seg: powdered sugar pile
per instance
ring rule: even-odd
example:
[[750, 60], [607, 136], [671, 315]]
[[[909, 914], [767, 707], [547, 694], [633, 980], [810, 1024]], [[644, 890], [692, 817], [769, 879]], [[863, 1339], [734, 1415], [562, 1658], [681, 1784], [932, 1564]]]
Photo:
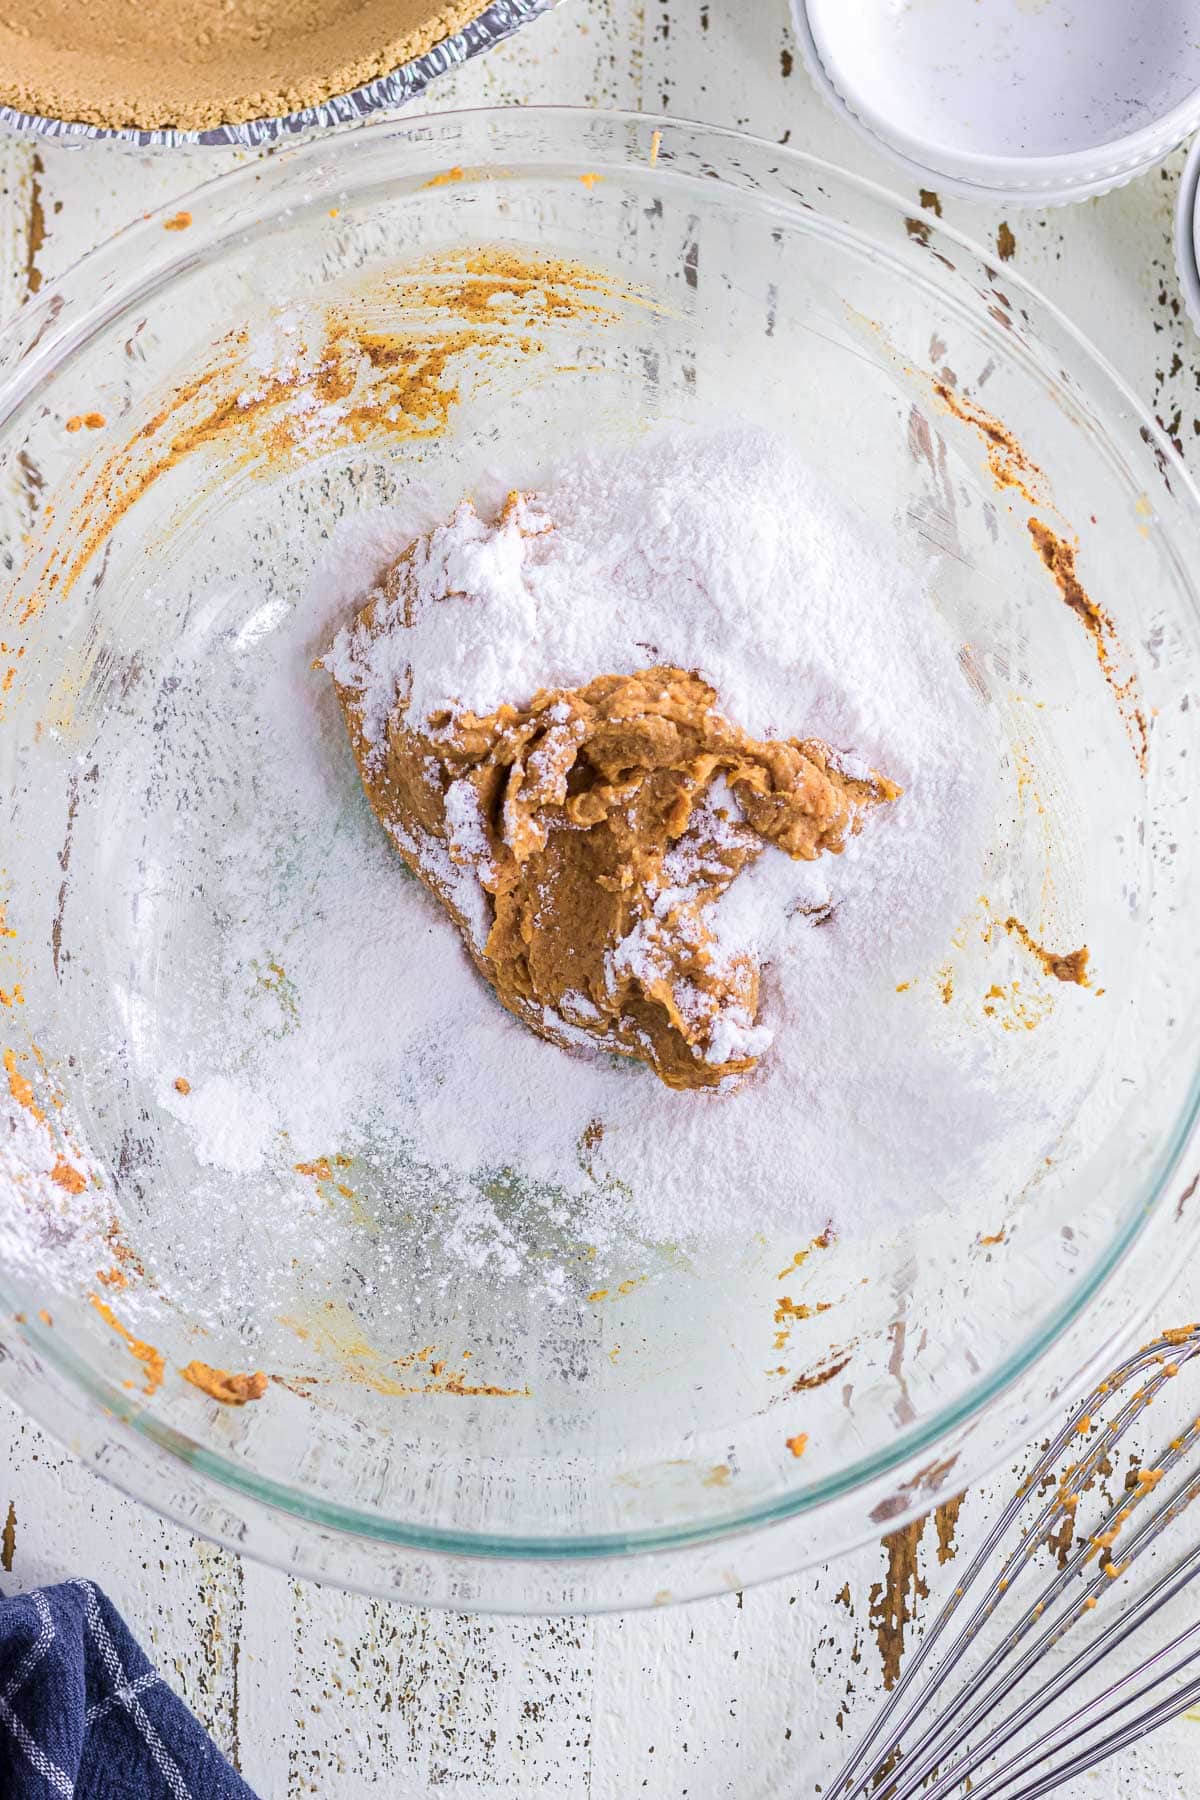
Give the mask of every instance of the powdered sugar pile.
[[[0, 1260], [9, 1274], [33, 1275], [51, 1265], [58, 1280], [94, 1276], [98, 1246], [111, 1215], [102, 1198], [73, 1183], [86, 1181], [93, 1171], [74, 1148], [69, 1161], [39, 1111], [19, 1102], [6, 1074], [0, 1078], [0, 1191], [6, 1202], [0, 1206]], [[64, 1166], [72, 1171], [72, 1186], [63, 1187], [61, 1177]]]
[[922, 955], [914, 936], [935, 949], [950, 926], [931, 862], [950, 851], [950, 880], [963, 845], [978, 870], [984, 769], [983, 725], [949, 643], [921, 588], [898, 563], [893, 546], [879, 543], [782, 446], [761, 432], [728, 431], [710, 436], [663, 439], [631, 457], [583, 458], [490, 522], [467, 500], [415, 546], [407, 583], [395, 600], [377, 607], [375, 635], [350, 625], [339, 633], [325, 663], [340, 684], [359, 692], [367, 743], [380, 744], [395, 707], [419, 730], [439, 712], [489, 714], [505, 702], [525, 703], [539, 687], [575, 687], [602, 673], [623, 673], [661, 663], [698, 671], [715, 686], [723, 713], [756, 737], [817, 736], [851, 775], [882, 769], [907, 790], [893, 817], [867, 819], [864, 840], [841, 858], [798, 863], [770, 846], [754, 875], [735, 882], [717, 909], [718, 938], [732, 952], [765, 933], [758, 950], [774, 960], [795, 935], [787, 921], [841, 907], [837, 941], [850, 956]]
[[[406, 689], [408, 714], [419, 724], [445, 707], [484, 714], [545, 687], [575, 687], [599, 673], [627, 672], [662, 662], [699, 672], [716, 686], [723, 712], [755, 737], [813, 735], [884, 767], [907, 701], [957, 701], [945, 729], [951, 750], [966, 698], [948, 646], [919, 588], [898, 564], [894, 545], [881, 543], [778, 443], [764, 433], [731, 430], [704, 436], [666, 437], [622, 457], [583, 457], [491, 523], [467, 500], [419, 546], [412, 563], [416, 606], [409, 629], [373, 638], [350, 629], [339, 634], [327, 663], [339, 682], [362, 690], [368, 741], [380, 738], [390, 709]], [[919, 674], [915, 664], [936, 646], [935, 666]]]
[[[779, 441], [757, 430], [666, 436], [620, 456], [579, 456], [497, 526], [488, 507], [461, 506], [431, 537], [416, 574], [420, 600], [412, 628], [373, 641], [343, 628], [328, 660], [335, 674], [363, 690], [378, 735], [398, 700], [421, 718], [446, 707], [486, 712], [538, 690], [662, 663], [696, 670], [715, 686], [723, 713], [755, 736], [819, 737], [855, 772], [879, 768], [904, 788], [897, 803], [873, 809], [843, 854], [800, 863], [769, 845], [709, 913], [724, 951], [751, 950], [764, 967], [759, 1068], [735, 1092], [670, 1092], [647, 1070], [583, 1048], [577, 1057], [537, 1038], [496, 1003], [439, 904], [408, 874], [364, 804], [329, 677], [310, 664], [360, 607], [385, 562], [433, 522], [415, 505], [344, 529], [290, 624], [245, 651], [260, 795], [253, 827], [223, 846], [212, 889], [240, 920], [225, 949], [224, 992], [247, 991], [274, 957], [287, 972], [287, 1016], [222, 1011], [217, 1032], [181, 1015], [193, 1093], [160, 1100], [190, 1130], [201, 1161], [231, 1170], [393, 1141], [416, 1166], [439, 1171], [439, 1229], [450, 1252], [516, 1272], [521, 1250], [484, 1191], [497, 1169], [552, 1194], [590, 1241], [669, 1240], [771, 1229], [855, 1231], [929, 1206], [982, 1168], [1030, 1097], [1004, 1091], [981, 1038], [956, 1039], [936, 1004], [915, 1004], [896, 988], [931, 972], [979, 890], [993, 827], [995, 744], [948, 634], [920, 580], [900, 564], [895, 545], [841, 505]], [[302, 845], [306, 861], [302, 896], [280, 888], [280, 846]]]

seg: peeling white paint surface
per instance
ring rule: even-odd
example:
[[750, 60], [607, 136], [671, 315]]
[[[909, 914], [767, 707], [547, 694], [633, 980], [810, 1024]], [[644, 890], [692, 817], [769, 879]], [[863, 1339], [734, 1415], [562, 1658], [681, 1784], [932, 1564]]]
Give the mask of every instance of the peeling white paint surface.
[[[879, 1689], [888, 1612], [926, 1614], [992, 1516], [1008, 1480], [972, 1492], [942, 1535], [959, 1553], [939, 1563], [939, 1537], [929, 1521], [911, 1565], [876, 1546], [819, 1573], [687, 1607], [617, 1618], [549, 1622], [455, 1618], [346, 1595], [240, 1562], [118, 1496], [0, 1402], [0, 1588], [9, 1591], [84, 1573], [103, 1583], [155, 1659], [263, 1799], [469, 1796], [559, 1794], [598, 1800], [799, 1800], [829, 1776], [860, 1715], [861, 1696]], [[789, 32], [786, 0], [576, 0], [432, 92], [431, 108], [544, 100], [667, 111], [739, 127], [813, 151], [901, 189], [904, 179], [829, 112], [808, 85]], [[1200, 346], [1184, 316], [1172, 266], [1171, 216], [1182, 153], [1161, 169], [1095, 202], [1045, 213], [1000, 214], [947, 199], [944, 216], [1029, 276], [1067, 311], [1122, 372], [1200, 469]], [[81, 150], [0, 144], [0, 306], [9, 310], [122, 223], [242, 158], [241, 153], [187, 152], [147, 158], [101, 147]], [[1200, 1716], [1179, 1722], [1065, 1792], [1069, 1800], [1200, 1800]], [[1185, 1275], [1159, 1316], [1173, 1324], [1200, 1314], [1200, 1279]], [[914, 215], [933, 198], [910, 193]]]

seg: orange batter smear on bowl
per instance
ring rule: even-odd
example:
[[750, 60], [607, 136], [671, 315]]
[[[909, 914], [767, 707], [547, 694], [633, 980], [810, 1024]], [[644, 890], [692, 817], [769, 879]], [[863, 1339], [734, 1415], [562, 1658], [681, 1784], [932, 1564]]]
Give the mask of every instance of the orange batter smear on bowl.
[[268, 1389], [268, 1378], [260, 1371], [250, 1374], [236, 1373], [213, 1367], [202, 1361], [194, 1359], [180, 1369], [180, 1373], [187, 1382], [222, 1404], [240, 1406], [262, 1397]]
[[146, 1377], [144, 1391], [147, 1396], [152, 1396], [162, 1384], [165, 1372], [165, 1357], [156, 1347], [135, 1337], [99, 1296], [92, 1294], [88, 1296], [90, 1303], [109, 1327], [125, 1340], [132, 1356], [143, 1365]]
[[1004, 922], [1005, 930], [1017, 938], [1041, 965], [1045, 973], [1060, 981], [1086, 987], [1090, 985], [1087, 971], [1090, 953], [1086, 945], [1074, 951], [1063, 953], [1051, 951], [1036, 941], [1028, 930], [1017, 918], [1010, 916]]

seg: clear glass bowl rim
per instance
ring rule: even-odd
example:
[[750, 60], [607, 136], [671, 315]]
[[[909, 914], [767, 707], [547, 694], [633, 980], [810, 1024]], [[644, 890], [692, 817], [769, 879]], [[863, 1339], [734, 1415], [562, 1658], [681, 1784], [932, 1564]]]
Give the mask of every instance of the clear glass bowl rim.
[[[1200, 1116], [1200, 1059], [1185, 1104], [1145, 1186], [1150, 1190], [1079, 1285], [1027, 1340], [947, 1406], [895, 1437], [890, 1445], [780, 1499], [699, 1523], [652, 1530], [554, 1538], [411, 1526], [359, 1509], [320, 1502], [216, 1454], [130, 1403], [129, 1396], [100, 1378], [53, 1332], [28, 1319], [19, 1326], [24, 1339], [54, 1374], [85, 1399], [91, 1413], [131, 1426], [151, 1463], [185, 1465], [237, 1515], [237, 1499], [333, 1533], [433, 1555], [564, 1564], [686, 1550], [721, 1539], [758, 1533], [816, 1511], [909, 1468], [1028, 1374], [1080, 1318], [1137, 1243], [1166, 1221], [1167, 1192]], [[336, 138], [309, 141], [265, 162], [257, 159], [207, 180], [181, 197], [192, 204], [194, 222], [185, 239], [162, 231], [162, 221], [180, 210], [179, 196], [85, 254], [0, 331], [0, 432], [36, 388], [113, 317], [247, 230], [236, 204], [253, 193], [258, 226], [274, 220], [306, 166], [353, 155], [365, 140], [412, 140], [439, 168], [438, 137], [473, 126], [504, 130], [506, 120], [593, 129], [661, 133], [658, 178], [693, 183], [700, 177], [672, 170], [672, 141], [748, 148], [769, 155], [773, 165], [827, 178], [904, 217], [910, 209], [899, 194], [829, 161], [737, 130], [669, 116], [571, 106], [466, 109], [371, 122]], [[1133, 420], [1173, 485], [1200, 516], [1200, 493], [1172, 446], [1122, 377], [1061, 310], [1028, 281], [1006, 269], [1006, 286], [1034, 303], [1079, 349]], [[28, 1413], [53, 1431], [63, 1409], [52, 1378], [41, 1377], [36, 1398], [27, 1383], [5, 1378], [0, 1361], [0, 1383]], [[1147, 1316], [1171, 1271], [1140, 1289], [1142, 1300], [1118, 1332], [1088, 1350], [1088, 1368], [1099, 1367]], [[1048, 1402], [983, 1464], [956, 1470], [954, 1490], [969, 1485], [1064, 1402], [1065, 1396]], [[986, 263], [988, 254], [966, 235], [931, 218], [930, 233]], [[747, 201], [811, 221], [811, 213], [778, 195], [747, 194]], [[188, 1525], [195, 1523], [170, 1505], [119, 1480], [114, 1484]], [[889, 1529], [928, 1509], [932, 1501], [915, 1493], [910, 1507], [888, 1512]], [[10, 1318], [20, 1302], [7, 1292], [0, 1268], [0, 1314]], [[305, 1568], [302, 1545], [294, 1544], [286, 1566]], [[595, 169], [601, 146], [587, 142], [586, 167]], [[502, 176], [521, 172], [511, 158], [495, 165]], [[393, 1591], [357, 1577], [346, 1584]], [[825, 1560], [829, 1547], [819, 1546], [808, 1561]], [[1200, 1242], [1199, 1208], [1189, 1238]], [[210, 1533], [242, 1549], [234, 1534]], [[566, 161], [583, 139], [562, 146]], [[872, 238], [876, 254], [891, 254]], [[712, 192], [711, 167], [703, 189]], [[426, 164], [409, 172], [427, 176]]]

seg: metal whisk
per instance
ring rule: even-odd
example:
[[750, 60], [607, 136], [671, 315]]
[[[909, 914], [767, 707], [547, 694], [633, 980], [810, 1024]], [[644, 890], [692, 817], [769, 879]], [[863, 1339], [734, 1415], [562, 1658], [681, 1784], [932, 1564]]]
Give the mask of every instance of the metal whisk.
[[[972, 1800], [1035, 1800], [1179, 1715], [1200, 1698], [1200, 1616], [1118, 1676], [1110, 1661], [1200, 1574], [1200, 1542], [1158, 1573], [1163, 1550], [1159, 1540], [1200, 1491], [1200, 1471], [1187, 1475], [1183, 1467], [1200, 1441], [1200, 1418], [1194, 1417], [1166, 1443], [1153, 1466], [1140, 1468], [1121, 1497], [1102, 1508], [1098, 1522], [1047, 1581], [1037, 1559], [1109, 1467], [1111, 1453], [1129, 1427], [1200, 1351], [1200, 1325], [1169, 1331], [1131, 1357], [1080, 1405], [1011, 1498], [857, 1749], [825, 1792], [826, 1800], [908, 1800], [920, 1792], [925, 1800], [968, 1794]], [[1059, 1648], [1073, 1631], [1070, 1654]], [[1130, 1579], [1140, 1564], [1142, 1584]]]

